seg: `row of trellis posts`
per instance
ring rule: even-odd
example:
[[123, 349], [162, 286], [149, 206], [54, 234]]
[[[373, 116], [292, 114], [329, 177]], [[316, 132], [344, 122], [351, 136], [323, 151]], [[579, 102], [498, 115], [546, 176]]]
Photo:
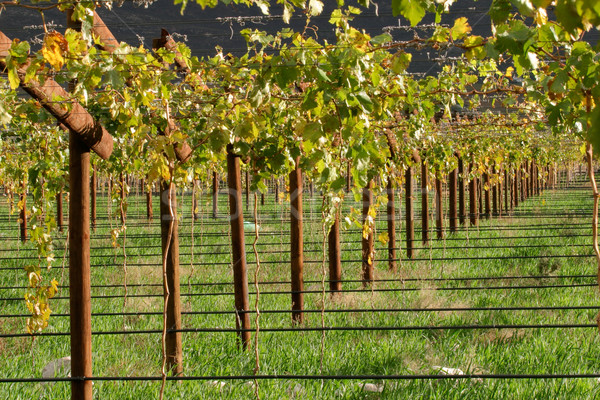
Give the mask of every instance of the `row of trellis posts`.
[[[35, 82], [24, 83], [26, 65], [18, 70], [22, 88], [45, 107], [69, 133], [69, 173], [70, 181], [69, 212], [69, 273], [72, 380], [72, 399], [92, 399], [92, 378], [90, 268], [90, 219], [95, 226], [97, 178], [95, 169], [90, 178], [90, 149], [106, 160], [112, 152], [112, 137], [80, 104], [72, 99], [70, 109], [59, 103], [51, 101], [56, 95], [69, 100], [69, 94], [51, 78], [42, 85]], [[532, 161], [527, 161], [510, 171], [505, 168], [503, 183], [490, 184], [490, 174], [483, 174], [483, 191], [475, 178], [469, 181], [469, 217], [471, 225], [478, 225], [478, 209], [485, 208], [484, 216], [501, 215], [529, 197], [540, 193], [543, 187], [556, 184], [556, 169], [549, 166], [541, 166]], [[166, 350], [168, 370], [174, 375], [183, 374], [179, 280], [179, 251], [175, 188], [172, 183], [160, 182], [160, 199], [162, 248], [167, 274], [164, 290], [167, 301], [167, 321]], [[242, 348], [249, 347], [251, 338], [247, 268], [245, 252], [240, 157], [234, 154], [231, 145], [227, 149], [227, 177], [232, 244], [236, 321]], [[296, 165], [289, 175], [290, 208], [292, 321], [297, 324], [303, 323], [303, 236], [302, 203], [303, 183], [302, 172], [296, 159]], [[459, 157], [459, 166], [448, 176], [449, 232], [456, 232], [459, 224], [466, 224], [466, 178], [473, 165], [466, 167]], [[328, 237], [329, 285], [331, 293], [342, 291], [342, 278], [340, 236], [340, 216], [338, 212]], [[406, 251], [408, 258], [414, 258], [416, 249], [414, 245], [414, 166], [405, 169]], [[391, 179], [388, 183], [387, 226], [389, 239], [388, 258], [390, 268], [395, 270], [397, 262], [394, 188]], [[427, 163], [415, 154], [414, 161], [421, 164], [422, 238], [423, 244], [429, 241], [428, 183]], [[374, 281], [374, 233], [371, 229], [370, 234], [362, 240], [362, 273], [364, 284]], [[94, 33], [102, 40], [104, 50], [113, 51], [118, 43], [97, 14], [94, 16]], [[434, 184], [436, 196], [436, 230], [438, 239], [444, 237], [442, 194], [442, 178], [436, 175]], [[0, 69], [7, 68], [4, 60], [12, 41], [0, 31]], [[373, 198], [371, 181], [363, 190], [363, 217], [365, 221]], [[175, 152], [179, 162], [184, 162], [191, 156], [191, 149], [186, 144], [177, 146]], [[213, 194], [213, 217], [217, 217], [218, 177], [215, 171], [212, 176]], [[155, 44], [175, 51], [175, 44], [164, 30], [162, 36]], [[21, 238], [26, 239], [26, 214], [23, 196], [21, 216]], [[62, 192], [57, 197], [57, 220], [62, 228]], [[150, 190], [147, 194], [148, 218], [152, 218], [152, 195]], [[68, 11], [68, 27], [80, 30], [80, 24], [72, 20]], [[179, 68], [189, 72], [182, 58], [175, 57]], [[177, 126], [170, 126], [164, 134], [169, 135]], [[276, 198], [279, 186], [275, 184]], [[540, 180], [541, 175], [549, 178]]]

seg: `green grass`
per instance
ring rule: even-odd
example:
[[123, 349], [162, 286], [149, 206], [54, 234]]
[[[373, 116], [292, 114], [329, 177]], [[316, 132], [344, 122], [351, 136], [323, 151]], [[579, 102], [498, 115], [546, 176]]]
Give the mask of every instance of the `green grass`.
[[[494, 325], [593, 324], [597, 309], [492, 311], [427, 311], [432, 308], [469, 307], [597, 306], [597, 287], [546, 287], [552, 285], [595, 284], [594, 277], [580, 278], [597, 272], [591, 257], [563, 258], [558, 255], [591, 254], [591, 189], [556, 189], [520, 204], [513, 216], [483, 220], [478, 228], [472, 227], [420, 247], [415, 261], [403, 259], [395, 273], [388, 271], [385, 245], [377, 242], [376, 280], [373, 289], [325, 297], [324, 308], [355, 311], [325, 313], [325, 326], [372, 327]], [[600, 340], [595, 328], [513, 328], [509, 329], [434, 329], [371, 331], [334, 331], [325, 333], [323, 365], [321, 370], [321, 332], [263, 332], [259, 333], [260, 375], [404, 375], [437, 374], [436, 366], [458, 368], [469, 374], [594, 374], [600, 372]], [[524, 398], [549, 399], [598, 398], [600, 383], [594, 378], [569, 379], [385, 380], [259, 380], [260, 398], [273, 399], [296, 397], [322, 399], [389, 399], [406, 398], [457, 399]], [[125, 275], [122, 248], [112, 249], [109, 231], [119, 225], [117, 216], [106, 219], [107, 198], [99, 198], [99, 226], [92, 238], [92, 285], [122, 285], [114, 288], [92, 288], [92, 295], [115, 295], [111, 298], [92, 299], [92, 312], [161, 312], [162, 297], [135, 297], [146, 294], [161, 295], [160, 237], [157, 219], [147, 224], [143, 196], [130, 196], [126, 242], [127, 266]], [[182, 293], [214, 295], [182, 296], [182, 311], [233, 311], [228, 224], [227, 218], [210, 219], [210, 196], [204, 192], [201, 202], [201, 219], [191, 224], [189, 194], [183, 198], [180, 228]], [[93, 368], [95, 376], [160, 376], [161, 355], [160, 334], [93, 335]], [[252, 375], [255, 364], [254, 351], [241, 352], [234, 333], [183, 333], [184, 372], [186, 376]], [[267, 195], [267, 205], [259, 207], [261, 231], [258, 243], [261, 282], [289, 281], [289, 242], [286, 207]], [[31, 338], [0, 338], [0, 369], [3, 378], [41, 377], [41, 369], [51, 360], [70, 354], [68, 337], [37, 337], [33, 342]], [[306, 310], [321, 310], [322, 238], [318, 198], [305, 199], [305, 289], [317, 292], [304, 294]], [[18, 242], [17, 216], [13, 214], [0, 231], [3, 241], [0, 280], [4, 286], [25, 286], [23, 266], [34, 261], [16, 257], [35, 257], [31, 244]], [[166, 398], [246, 399], [255, 396], [247, 380], [226, 380], [222, 389], [207, 381], [167, 383]], [[94, 382], [95, 399], [158, 398], [160, 382]], [[161, 315], [93, 316], [92, 331], [150, 330], [162, 328]], [[1, 383], [2, 392], [12, 399], [40, 398], [55, 399], [70, 398], [69, 384]], [[360, 234], [355, 227], [342, 233], [343, 280], [360, 280]], [[235, 317], [230, 314], [183, 314], [183, 328], [235, 328]], [[264, 293], [290, 290], [287, 284], [260, 284], [260, 310], [290, 310], [290, 295]], [[290, 313], [264, 313], [260, 317], [261, 328], [292, 328]], [[24, 318], [0, 317], [0, 334], [24, 332]], [[25, 314], [23, 300], [0, 300], [1, 314]], [[68, 272], [61, 269], [62, 250], [57, 250], [56, 268], [44, 274], [67, 284]], [[246, 235], [249, 280], [253, 282], [256, 263], [252, 251], [253, 234]], [[47, 332], [67, 332], [69, 327], [68, 317], [54, 316]], [[365, 381], [385, 385], [382, 393], [364, 392], [357, 384]], [[306, 313], [305, 327], [321, 327], [321, 313]], [[1, 289], [0, 298], [22, 298], [25, 289]], [[68, 300], [52, 300], [55, 314], [68, 313]], [[344, 289], [361, 290], [361, 282], [343, 282]], [[0, 218], [8, 220], [6, 203], [1, 203]], [[420, 311], [356, 311], [413, 308]], [[221, 216], [227, 210], [226, 197], [221, 195]], [[57, 237], [56, 249], [64, 247], [65, 235]], [[385, 221], [380, 220], [376, 230], [385, 232]], [[207, 283], [229, 283], [221, 286], [197, 285]], [[403, 230], [397, 243], [404, 248]], [[464, 277], [477, 278], [468, 281], [450, 280]], [[129, 284], [125, 301], [124, 280]], [[68, 298], [67, 289], [58, 294]], [[252, 309], [256, 298], [250, 295]], [[417, 208], [416, 229], [420, 221]]]

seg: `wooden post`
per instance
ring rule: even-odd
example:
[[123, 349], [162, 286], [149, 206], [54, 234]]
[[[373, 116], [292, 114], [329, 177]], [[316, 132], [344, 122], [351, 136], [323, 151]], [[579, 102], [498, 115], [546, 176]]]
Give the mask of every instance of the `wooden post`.
[[485, 201], [485, 219], [489, 219], [491, 215], [491, 209], [490, 188], [491, 184], [490, 183], [490, 177], [488, 172], [485, 172], [483, 178], [482, 187], [482, 191], [484, 191]]
[[449, 175], [448, 186], [449, 184], [449, 197], [448, 201], [449, 207], [449, 224], [450, 232], [456, 232], [458, 224], [457, 203], [457, 183], [458, 169], [455, 168]]
[[413, 191], [413, 176], [412, 167], [407, 167], [405, 173], [405, 201], [406, 213], [406, 241], [407, 257], [411, 259], [414, 258], [414, 207], [413, 200], [414, 202]]
[[340, 211], [336, 210], [334, 222], [328, 235], [329, 272], [329, 287], [332, 292], [337, 292], [342, 290], [341, 274], [342, 276], [341, 262], [340, 229]]
[[21, 183], [22, 189], [22, 193], [20, 197], [21, 208], [20, 211], [20, 238], [22, 242], [26, 242], [28, 237], [27, 230], [27, 211], [26, 207], [27, 191], [27, 186], [25, 178]]
[[347, 162], [346, 181], [346, 192], [349, 193], [351, 189], [351, 165], [350, 161]]
[[477, 190], [478, 208], [478, 218], [481, 218], [483, 213], [484, 208], [483, 203], [483, 197], [484, 199], [482, 187], [483, 185], [483, 178], [482, 180], [481, 178], [477, 180], [477, 184], [476, 186]]
[[280, 203], [279, 198], [279, 178], [275, 178], [274, 181], [274, 191], [275, 201], [278, 205]]
[[193, 220], [197, 220], [199, 218], [198, 209], [198, 201], [197, 196], [198, 180], [195, 178], [193, 178], [192, 183], [192, 207], [191, 211]]
[[91, 205], [90, 203], [91, 211], [91, 226], [95, 232], [96, 227], [97, 207], [97, 185], [98, 183], [97, 178], [97, 174], [96, 169], [94, 165], [92, 165], [92, 174], [90, 186], [91, 190], [90, 197], [91, 195]]
[[243, 349], [247, 349], [251, 343], [249, 307], [248, 281], [247, 272], [243, 221], [242, 202], [242, 187], [241, 180], [240, 161], [239, 157], [232, 153], [233, 146], [231, 144], [227, 146], [227, 170], [228, 194], [230, 210], [231, 237], [232, 239], [232, 260], [234, 280], [235, 308], [237, 313], [236, 318], [236, 325]]
[[146, 190], [146, 199], [147, 217], [148, 221], [153, 219], [153, 206], [152, 202], [153, 182], [149, 181], [147, 183], [148, 186]]
[[[69, 144], [69, 156], [70, 164], [69, 168], [70, 184], [69, 209], [69, 266], [70, 309], [71, 361], [71, 371], [73, 377], [92, 377], [91, 318], [90, 241], [89, 211], [90, 181], [89, 171], [90, 163], [90, 154], [89, 149], [71, 130]], [[85, 381], [75, 380], [71, 382], [72, 399], [92, 400], [92, 381]]]
[[63, 195], [62, 188], [56, 195], [56, 199], [57, 213], [56, 218], [57, 222], [57, 226], [60, 232], [63, 232]]
[[[496, 217], [499, 213], [498, 198], [498, 183], [495, 183], [492, 187], [492, 214]], [[496, 168], [494, 163], [492, 166], [492, 172], [495, 176], [496, 174]]]
[[120, 198], [121, 206], [119, 207], [120, 211], [120, 216], [121, 224], [125, 226], [126, 216], [125, 204], [126, 192], [126, 184], [127, 186], [125, 175], [122, 171], [120, 174]]
[[219, 185], [218, 176], [216, 171], [213, 171], [212, 180], [212, 198], [213, 202], [212, 211], [212, 216], [213, 218], [217, 218], [218, 214], [218, 197]]
[[249, 172], [247, 168], [245, 171], [245, 192], [246, 202], [245, 207], [248, 212], [250, 201], [250, 195], [249, 197], [250, 191], [250, 185]]
[[504, 196], [505, 212], [507, 213], [510, 211], [511, 207], [509, 199], [510, 189], [509, 191], [510, 184], [509, 169], [507, 165], [504, 169]]
[[289, 174], [290, 200], [290, 205], [291, 263], [291, 275], [292, 319], [294, 323], [299, 324], [303, 323], [304, 319], [304, 315], [303, 311], [304, 307], [303, 262], [303, 220], [302, 215], [303, 211], [302, 198], [302, 192], [303, 188], [302, 179], [302, 171], [299, 166], [300, 158], [295, 159], [295, 167]]
[[[477, 178], [473, 177], [469, 184], [469, 203], [470, 225], [474, 226], [478, 225], [478, 220], [477, 197]], [[471, 162], [469, 166], [469, 171], [473, 171], [473, 165]]]
[[[374, 259], [374, 235], [375, 225], [373, 220], [373, 224], [370, 228], [367, 237], [362, 236], [362, 265], [363, 285], [366, 285], [374, 280], [373, 270], [375, 262]], [[373, 202], [373, 197], [372, 192], [373, 182], [371, 179], [363, 189], [362, 196], [363, 209], [362, 207], [363, 221], [363, 225], [368, 223], [369, 216], [368, 214]]]
[[459, 209], [459, 221], [462, 226], [466, 223], [466, 213], [465, 184], [467, 172], [464, 168], [464, 164], [462, 158], [458, 158], [458, 171], [459, 175], [458, 179]]
[[[166, 280], [164, 290], [165, 298], [168, 290], [168, 298], [166, 307], [167, 329], [177, 330], [181, 330], [180, 274], [179, 267], [179, 244], [177, 210], [177, 199], [176, 188], [174, 184], [163, 181], [161, 183], [161, 200], [160, 204], [162, 249], [163, 256], [166, 260]], [[179, 375], [183, 372], [182, 357], [182, 339], [181, 332], [167, 332], [166, 339], [167, 371], [174, 375]]]
[[436, 227], [437, 239], [443, 239], [444, 235], [443, 222], [443, 197], [442, 182], [436, 174], [435, 183], [436, 205]]
[[429, 240], [429, 225], [428, 192], [428, 177], [426, 164], [424, 159], [421, 162], [421, 215], [422, 225], [421, 223], [422, 231], [422, 243], [427, 244]]
[[388, 177], [387, 190], [387, 195], [388, 199], [387, 206], [387, 222], [388, 244], [388, 256], [389, 268], [392, 272], [396, 270], [396, 237], [395, 196], [393, 181], [393, 176]]
[[520, 172], [518, 167], [517, 166], [514, 170], [513, 175], [513, 186], [514, 184], [513, 191], [513, 199], [512, 203], [514, 208], [518, 207], [519, 201], [520, 200], [519, 195], [519, 186]]

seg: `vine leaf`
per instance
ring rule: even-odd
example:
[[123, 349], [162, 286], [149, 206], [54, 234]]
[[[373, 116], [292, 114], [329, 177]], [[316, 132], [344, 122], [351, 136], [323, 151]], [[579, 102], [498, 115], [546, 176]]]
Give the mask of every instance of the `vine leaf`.
[[422, 19], [425, 16], [426, 10], [422, 5], [422, 1], [418, 0], [392, 0], [392, 7], [393, 15], [396, 16], [401, 15], [409, 20], [412, 26], [416, 26]]
[[42, 50], [42, 54], [45, 60], [56, 70], [60, 70], [65, 62], [63, 55], [68, 49], [68, 43], [64, 37], [60, 33], [56, 32], [50, 32], [45, 36]]

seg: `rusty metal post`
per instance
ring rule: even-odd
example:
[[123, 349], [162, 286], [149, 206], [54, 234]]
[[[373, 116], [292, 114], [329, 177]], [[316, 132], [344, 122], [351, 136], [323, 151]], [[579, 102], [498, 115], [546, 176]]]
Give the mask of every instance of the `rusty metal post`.
[[304, 307], [303, 262], [303, 216], [302, 193], [303, 188], [302, 175], [302, 171], [299, 166], [300, 158], [295, 159], [295, 167], [289, 174], [290, 202], [290, 225], [291, 245], [290, 249], [291, 253], [291, 281], [292, 319], [294, 323], [299, 324], [303, 323], [304, 319], [304, 315], [303, 311]]
[[424, 159], [421, 162], [421, 218], [422, 222], [421, 226], [422, 230], [422, 243], [427, 244], [429, 240], [429, 227], [428, 188], [428, 177], [426, 164]]
[[[167, 330], [181, 330], [180, 274], [179, 245], [177, 210], [177, 197], [175, 184], [163, 181], [160, 182], [161, 199], [160, 203], [161, 223], [162, 253], [166, 261], [166, 280], [165, 285], [164, 294], [166, 297], [168, 288], [168, 297], [166, 309], [167, 317]], [[174, 332], [167, 332], [166, 339], [167, 371], [174, 375], [179, 375], [183, 372], [182, 357], [182, 339], [181, 332], [178, 331]]]
[[[367, 237], [362, 236], [362, 266], [363, 284], [366, 285], [374, 280], [373, 270], [375, 262], [374, 259], [374, 240], [375, 220], [369, 230]], [[363, 225], [369, 223], [369, 210], [373, 203], [373, 197], [372, 192], [373, 182], [371, 179], [363, 189], [362, 196], [362, 203]]]
[[449, 192], [449, 202], [448, 200], [449, 208], [449, 226], [450, 232], [456, 232], [458, 224], [457, 201], [457, 183], [458, 169], [455, 168], [449, 175], [449, 179], [448, 183], [449, 187], [448, 194]]
[[396, 270], [396, 226], [395, 195], [393, 181], [392, 176], [388, 177], [387, 190], [387, 222], [388, 244], [388, 256], [389, 268], [392, 272]]
[[443, 193], [442, 182], [436, 174], [435, 180], [436, 210], [436, 234], [437, 239], [443, 239], [444, 235], [443, 221], [444, 217], [443, 206]]
[[328, 235], [329, 272], [329, 287], [332, 292], [337, 292], [342, 290], [342, 286], [341, 277], [342, 273], [341, 262], [340, 229], [340, 213], [337, 209], [334, 222]]
[[231, 237], [232, 243], [232, 261], [234, 280], [234, 289], [236, 316], [236, 325], [243, 350], [250, 346], [251, 341], [250, 324], [248, 282], [243, 221], [242, 200], [242, 191], [240, 161], [239, 156], [232, 153], [232, 145], [227, 145], [227, 170], [228, 194], [230, 210]]
[[412, 167], [407, 167], [405, 173], [405, 186], [406, 228], [406, 241], [407, 257], [411, 259], [414, 258], [414, 208], [413, 185], [413, 176]]

